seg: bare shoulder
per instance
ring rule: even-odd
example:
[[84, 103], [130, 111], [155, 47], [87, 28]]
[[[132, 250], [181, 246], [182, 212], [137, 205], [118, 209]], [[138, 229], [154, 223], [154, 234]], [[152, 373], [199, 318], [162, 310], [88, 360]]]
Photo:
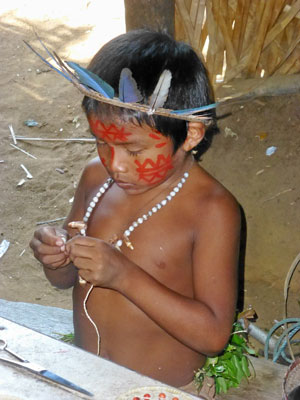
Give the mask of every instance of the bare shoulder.
[[230, 191], [226, 189], [223, 185], [201, 168], [199, 168], [193, 171], [192, 180], [193, 178], [193, 190], [191, 198], [192, 206], [191, 208], [194, 214], [196, 224], [202, 227], [223, 224], [230, 226], [235, 226], [238, 228], [240, 225], [240, 207], [237, 200]]
[[92, 159], [85, 167], [82, 174], [80, 182], [80, 186], [85, 188], [88, 190], [103, 183], [107, 178], [108, 176], [106, 171], [98, 157], [97, 157], [93, 159]]

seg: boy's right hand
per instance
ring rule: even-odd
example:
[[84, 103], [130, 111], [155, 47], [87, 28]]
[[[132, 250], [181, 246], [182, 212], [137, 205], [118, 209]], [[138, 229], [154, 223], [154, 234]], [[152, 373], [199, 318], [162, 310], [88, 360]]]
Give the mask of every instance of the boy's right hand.
[[34, 256], [47, 268], [54, 269], [68, 265], [70, 263], [70, 259], [66, 253], [65, 248], [65, 244], [68, 239], [68, 235], [67, 231], [61, 228], [49, 226], [45, 226], [40, 228], [34, 232], [34, 236], [30, 242], [30, 246], [34, 252]]

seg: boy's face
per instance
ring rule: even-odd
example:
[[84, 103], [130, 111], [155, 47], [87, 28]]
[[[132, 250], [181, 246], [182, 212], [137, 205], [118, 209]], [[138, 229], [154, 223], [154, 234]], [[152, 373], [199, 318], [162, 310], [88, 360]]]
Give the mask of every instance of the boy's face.
[[102, 163], [107, 170], [110, 176], [115, 180], [116, 184], [130, 194], [137, 194], [159, 185], [168, 179], [176, 170], [180, 163], [181, 158], [176, 151], [175, 155], [172, 140], [147, 125], [140, 126], [130, 123], [104, 123], [91, 114], [88, 119], [92, 133], [95, 135], [97, 142], [97, 150]]

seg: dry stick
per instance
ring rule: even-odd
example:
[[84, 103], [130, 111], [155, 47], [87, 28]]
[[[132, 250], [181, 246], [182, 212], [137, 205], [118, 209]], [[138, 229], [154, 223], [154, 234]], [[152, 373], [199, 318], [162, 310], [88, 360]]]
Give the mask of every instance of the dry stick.
[[274, 0], [268, 0], [264, 6], [264, 2], [261, 2], [261, 4], [257, 11], [257, 16], [256, 25], [258, 28], [257, 34], [251, 51], [251, 55], [247, 69], [250, 76], [254, 75], [258, 64], [261, 53], [266, 35], [269, 22], [272, 17], [272, 11]]
[[230, 65], [234, 65], [233, 66], [237, 64], [237, 60], [235, 52], [233, 45], [231, 41], [230, 34], [227, 27], [224, 16], [223, 17], [222, 10], [222, 5], [224, 5], [224, 0], [222, 0], [221, 5], [221, 6], [218, 13], [216, 14], [217, 22], [218, 23], [223, 35], [225, 44], [227, 57]]
[[11, 124], [8, 126], [13, 140], [14, 145], [17, 145], [17, 143], [14, 131], [12, 126]]
[[297, 51], [296, 47], [300, 42], [300, 37], [296, 38], [290, 46], [281, 62], [280, 63], [276, 68], [275, 73], [276, 76], [280, 73], [284, 73], [284, 71], [288, 72], [290, 68], [295, 62], [299, 56], [299, 51]]
[[190, 10], [189, 14], [193, 28], [195, 28], [196, 19], [198, 7], [198, 0], [192, 0], [190, 8]]
[[34, 156], [26, 151], [22, 149], [17, 146], [13, 145], [15, 144], [10, 143], [11, 146], [16, 149], [20, 151], [25, 154], [34, 159], [36, 159], [38, 158]]
[[[270, 27], [272, 27], [276, 23], [277, 19], [283, 10], [285, 8], [283, 8], [286, 1], [287, 0], [277, 0], [274, 4], [273, 11], [272, 20], [271, 18]], [[288, 9], [287, 11], [289, 11]]]
[[287, 189], [277, 193], [277, 194], [271, 197], [264, 200], [263, 199], [263, 203], [274, 199], [281, 195], [291, 191], [294, 189], [290, 188], [288, 189]]
[[21, 168], [25, 171], [26, 175], [26, 176], [28, 179], [32, 179], [33, 177], [32, 175], [28, 170], [23, 164], [20, 164]]
[[232, 36], [232, 43], [235, 54], [238, 54], [239, 45], [241, 37], [241, 33], [243, 20], [243, 14], [245, 6], [245, 0], [238, 2], [236, 11], [234, 28]]
[[[287, 15], [270, 30], [266, 36], [263, 46], [262, 51], [264, 51], [269, 44], [275, 39], [286, 26], [290, 22], [292, 14], [294, 16], [300, 9], [300, 0], [298, 0], [294, 5]], [[248, 48], [244, 47], [243, 48], [242, 56], [238, 64], [232, 68], [226, 73], [226, 77], [225, 82], [228, 82], [244, 70], [251, 61], [252, 54], [251, 45]], [[246, 47], [248, 42], [253, 36], [253, 26], [254, 28], [253, 19], [254, 7], [258, 5], [262, 6], [264, 2], [258, 3], [254, 3], [253, 1], [249, 10], [248, 22], [246, 30], [244, 42]]]
[[199, 0], [198, 10], [196, 18], [193, 41], [196, 47], [196, 49], [199, 49], [201, 40], [201, 34], [203, 26], [204, 17], [205, 7], [205, 0]]
[[242, 24], [240, 34], [239, 45], [237, 51], [237, 58], [240, 59], [242, 52], [243, 48], [243, 44], [246, 30], [248, 19], [249, 10], [250, 6], [250, 0], [245, 0], [243, 11], [242, 20]]
[[181, 18], [182, 19], [185, 31], [188, 37], [189, 43], [193, 44], [192, 43], [193, 39], [193, 30], [189, 14], [184, 0], [176, 0], [175, 3], [175, 5]]
[[297, 57], [294, 63], [290, 68], [288, 71], [289, 76], [291, 74], [296, 74], [300, 72], [300, 49], [297, 49]]
[[236, 12], [239, 2], [236, 0], [228, 0], [227, 19], [227, 23], [228, 29], [230, 33], [231, 39], [232, 39], [233, 34], [233, 30], [232, 25], [233, 27], [233, 22], [235, 19], [235, 25], [237, 21], [236, 20]]
[[286, 14], [284, 18], [279, 21], [268, 33], [265, 39], [265, 40], [263, 48], [264, 50], [275, 38], [290, 22], [296, 15], [300, 10], [300, 0], [298, 0], [290, 9]]
[[59, 217], [61, 218], [52, 219], [54, 220], [43, 221], [37, 222], [36, 225], [41, 225], [51, 223], [57, 222], [63, 220], [67, 219], [65, 218], [67, 217]]
[[[216, 41], [216, 26], [212, 10], [212, 0], [207, 0], [206, 7], [206, 11], [207, 25], [206, 23], [209, 39], [209, 44], [207, 56], [206, 64], [210, 66], [214, 66], [216, 53], [218, 48]], [[214, 82], [215, 80], [214, 74], [213, 76], [214, 71], [213, 70], [209, 70], [211, 81]]]
[[18, 140], [25, 141], [47, 141], [62, 142], [60, 141], [67, 142], [92, 142], [94, 143], [96, 139], [92, 138], [40, 138], [30, 137], [16, 136], [17, 141]]
[[[214, 64], [213, 71], [214, 76], [222, 75], [223, 70], [224, 60], [225, 40], [224, 42], [225, 35], [221, 26], [220, 18], [224, 19], [224, 26], [226, 19], [225, 14], [227, 11], [227, 2], [222, 4], [221, 0], [213, 0], [213, 12], [216, 23], [217, 50]], [[224, 12], [224, 15], [221, 14]], [[227, 29], [227, 26], [224, 27]]]

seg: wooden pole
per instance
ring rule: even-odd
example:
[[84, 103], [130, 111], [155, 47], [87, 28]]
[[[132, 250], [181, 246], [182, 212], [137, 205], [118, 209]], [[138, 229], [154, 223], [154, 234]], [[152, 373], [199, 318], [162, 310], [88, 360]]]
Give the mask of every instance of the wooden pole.
[[125, 8], [125, 14], [126, 30], [128, 31], [141, 28], [147, 28], [158, 31], [164, 31], [168, 33], [172, 36], [174, 36], [175, 26], [175, 5], [174, 0], [124, 0]]

